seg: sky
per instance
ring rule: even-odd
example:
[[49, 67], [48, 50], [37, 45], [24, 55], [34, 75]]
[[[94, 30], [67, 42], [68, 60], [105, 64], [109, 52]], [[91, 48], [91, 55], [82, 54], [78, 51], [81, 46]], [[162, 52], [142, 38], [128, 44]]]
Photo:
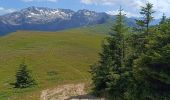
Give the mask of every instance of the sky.
[[141, 6], [143, 6], [148, 2], [152, 3], [154, 6], [154, 8], [153, 9], [157, 12], [153, 15], [156, 19], [161, 17], [164, 12], [166, 16], [170, 17], [170, 0], [0, 0], [0, 15], [6, 14], [9, 13], [16, 11], [32, 6], [40, 7], [57, 8], [70, 9], [76, 11], [82, 9], [86, 9], [98, 12], [105, 12], [113, 15], [117, 14], [117, 8], [118, 10], [121, 5], [124, 10], [124, 14], [125, 12], [128, 17], [140, 17], [139, 11], [140, 11]]

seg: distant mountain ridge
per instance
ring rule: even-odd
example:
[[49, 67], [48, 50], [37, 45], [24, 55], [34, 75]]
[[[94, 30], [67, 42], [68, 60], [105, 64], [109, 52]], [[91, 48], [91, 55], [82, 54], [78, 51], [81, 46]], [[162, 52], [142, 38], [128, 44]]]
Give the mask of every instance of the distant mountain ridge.
[[[56, 31], [66, 29], [79, 27], [84, 26], [94, 25], [106, 23], [109, 21], [114, 20], [115, 16], [108, 15], [107, 13], [99, 13], [97, 12], [84, 9], [83, 10], [79, 10], [76, 12], [69, 9], [54, 9], [42, 7], [36, 7], [32, 6], [34, 7], [29, 7], [21, 10], [1, 16], [0, 17], [0, 35], [3, 35], [8, 33], [13, 32], [17, 30], [28, 30], [47, 31]], [[135, 19], [127, 18], [128, 21], [127, 22], [128, 25], [133, 26], [135, 25], [134, 20]]]
[[8, 14], [1, 16], [0, 17], [0, 34], [6, 34], [6, 33], [18, 30], [31, 30], [50, 31], [55, 31], [60, 30], [77, 27], [88, 25], [101, 24], [105, 22], [110, 16], [108, 14], [104, 13], [98, 13], [93, 11], [85, 10], [80, 10], [76, 12], [69, 9], [55, 9], [40, 7], [28, 7], [30, 8], [23, 9], [19, 11]]

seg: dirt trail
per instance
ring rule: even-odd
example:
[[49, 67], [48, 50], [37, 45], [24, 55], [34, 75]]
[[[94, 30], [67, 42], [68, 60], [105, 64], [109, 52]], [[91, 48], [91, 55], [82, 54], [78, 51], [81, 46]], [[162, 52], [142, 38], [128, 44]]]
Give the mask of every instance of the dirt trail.
[[54, 89], [48, 90], [50, 89], [44, 90], [42, 91], [41, 95], [40, 100], [103, 100], [105, 99], [100, 99], [96, 98], [93, 96], [87, 95], [87, 93], [85, 91], [85, 84], [69, 84], [67, 85], [63, 85], [58, 87]]
[[50, 90], [46, 90], [42, 91], [41, 96], [41, 100], [63, 100], [67, 99], [72, 96], [82, 95], [86, 94], [84, 90], [84, 84], [76, 84], [78, 85], [71, 84], [67, 84], [69, 85], [64, 85], [59, 87], [55, 89]]

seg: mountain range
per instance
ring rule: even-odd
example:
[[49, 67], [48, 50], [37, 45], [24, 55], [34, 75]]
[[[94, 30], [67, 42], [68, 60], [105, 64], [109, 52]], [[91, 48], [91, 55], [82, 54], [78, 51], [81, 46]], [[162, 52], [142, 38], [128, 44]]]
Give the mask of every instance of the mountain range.
[[[115, 18], [115, 16], [114, 15], [110, 15], [106, 13], [102, 13], [88, 10], [85, 9], [76, 11], [76, 12], [72, 10], [68, 9], [54, 9], [42, 7], [36, 7], [32, 6], [34, 7], [29, 7], [15, 12], [0, 16], [0, 35], [5, 35], [5, 34], [19, 30], [28, 30], [47, 31], [55, 31], [78, 27], [85, 26], [95, 25], [107, 23], [114, 20]], [[128, 26], [134, 26], [135, 24], [134, 18], [126, 18]]]

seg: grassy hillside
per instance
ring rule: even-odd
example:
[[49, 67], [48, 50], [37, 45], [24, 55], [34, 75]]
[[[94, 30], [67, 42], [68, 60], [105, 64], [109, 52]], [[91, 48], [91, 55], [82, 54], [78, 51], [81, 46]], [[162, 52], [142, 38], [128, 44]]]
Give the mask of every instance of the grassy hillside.
[[[40, 91], [44, 89], [49, 88], [55, 87], [60, 84], [70, 83], [77, 82], [86, 82], [90, 81], [89, 66], [90, 65], [97, 61], [100, 48], [101, 41], [104, 39], [105, 35], [92, 31], [88, 31], [84, 29], [77, 29], [73, 30], [70, 30], [58, 32], [42, 32], [20, 31], [8, 35], [6, 36], [0, 37], [0, 100], [5, 100], [8, 98], [19, 100], [39, 100]], [[38, 84], [37, 86], [31, 88], [25, 89], [19, 90], [21, 89], [13, 89], [10, 83], [15, 82], [15, 73], [20, 64], [23, 60], [24, 58], [27, 65], [28, 65], [30, 70], [32, 70], [32, 73]]]

